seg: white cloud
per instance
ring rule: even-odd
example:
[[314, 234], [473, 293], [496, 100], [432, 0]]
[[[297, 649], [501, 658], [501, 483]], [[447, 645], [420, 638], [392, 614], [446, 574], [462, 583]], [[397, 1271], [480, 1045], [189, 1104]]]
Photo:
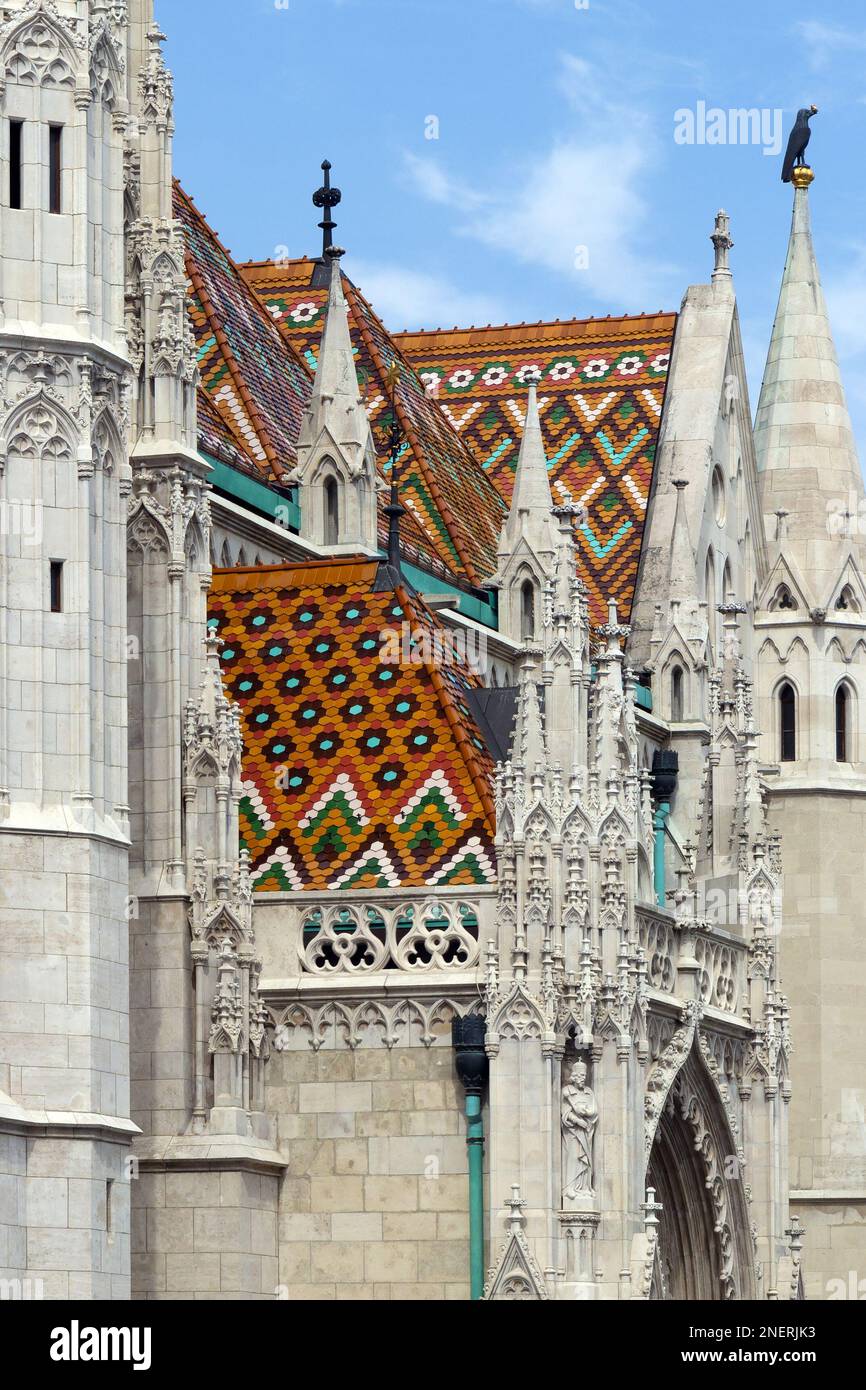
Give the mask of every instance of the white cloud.
[[493, 212], [468, 223], [467, 230], [477, 238], [520, 259], [577, 279], [597, 298], [611, 301], [611, 308], [621, 308], [627, 300], [632, 307], [656, 307], [650, 302], [637, 306], [635, 301], [653, 293], [660, 268], [654, 264], [646, 241], [638, 234], [649, 213], [638, 187], [647, 164], [640, 143], [630, 138], [588, 145], [574, 140], [557, 144], [531, 166]]
[[443, 277], [392, 265], [346, 257], [347, 272], [369, 300], [376, 312], [391, 331], [407, 328], [464, 327], [474, 324], [502, 323], [508, 318], [503, 306], [491, 297], [460, 290]]
[[866, 47], [866, 31], [849, 29], [838, 25], [829, 25], [816, 20], [807, 20], [797, 22], [796, 28], [807, 49], [811, 67], [816, 70], [826, 67], [832, 58], [840, 53], [862, 52]]
[[453, 177], [432, 157], [422, 158], [410, 152], [404, 152], [404, 163], [410, 182], [418, 193], [428, 201], [446, 206], [461, 206], [466, 209], [478, 207], [484, 204], [486, 198], [475, 189]]
[[610, 310], [654, 310], [670, 291], [665, 288], [672, 269], [657, 257], [651, 237], [645, 233], [652, 215], [642, 190], [657, 156], [643, 111], [621, 106], [607, 95], [611, 87], [604, 74], [583, 58], [561, 53], [555, 83], [580, 125], [580, 131], [555, 138], [545, 150], [491, 178], [487, 188], [470, 187], [443, 166], [438, 155], [405, 155], [405, 169], [414, 190], [427, 200], [454, 211], [456, 231], [525, 263], [540, 265], [575, 282], [579, 294], [603, 301]]

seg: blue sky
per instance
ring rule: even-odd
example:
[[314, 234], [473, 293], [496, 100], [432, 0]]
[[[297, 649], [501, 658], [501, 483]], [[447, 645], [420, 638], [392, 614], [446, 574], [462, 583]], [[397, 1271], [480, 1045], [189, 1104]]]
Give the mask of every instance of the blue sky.
[[[784, 260], [792, 190], [779, 181], [781, 154], [763, 151], [786, 140], [797, 106], [818, 105], [808, 157], [817, 174], [810, 195], [816, 243], [860, 449], [866, 458], [866, 183], [862, 153], [866, 131], [866, 6], [823, 0], [820, 7], [784, 0], [728, 0], [724, 6], [658, 0], [286, 0], [155, 0], [176, 85], [175, 171], [238, 259], [316, 253], [321, 239], [311, 198], [325, 156], [343, 193], [336, 240], [347, 248], [346, 267], [391, 328], [531, 320], [677, 308], [688, 284], [707, 280], [713, 263], [709, 235], [718, 206], [731, 214], [734, 270], [753, 394], [759, 382]], [[755, 107], [767, 112], [764, 134], [757, 142], [677, 143], [677, 111], [697, 112]]]

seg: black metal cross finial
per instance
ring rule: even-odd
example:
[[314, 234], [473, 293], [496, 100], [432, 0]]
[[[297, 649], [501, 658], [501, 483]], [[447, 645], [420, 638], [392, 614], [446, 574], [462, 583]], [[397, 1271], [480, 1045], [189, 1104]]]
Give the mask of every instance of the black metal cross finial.
[[314, 206], [324, 210], [323, 220], [317, 225], [322, 229], [323, 237], [322, 257], [324, 258], [333, 240], [333, 231], [337, 225], [331, 217], [331, 210], [339, 204], [342, 196], [340, 189], [330, 185], [330, 173], [331, 165], [328, 160], [323, 160], [321, 167], [324, 173], [324, 184], [313, 194], [312, 199]]

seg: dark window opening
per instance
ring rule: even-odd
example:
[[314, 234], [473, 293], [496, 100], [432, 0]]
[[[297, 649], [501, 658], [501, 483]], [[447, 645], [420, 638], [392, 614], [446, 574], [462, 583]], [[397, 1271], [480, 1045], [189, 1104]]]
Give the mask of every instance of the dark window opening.
[[50, 561], [50, 604], [51, 612], [58, 613], [63, 611], [63, 561], [54, 560]]
[[326, 480], [324, 486], [325, 512], [325, 535], [324, 540], [326, 545], [337, 545], [339, 540], [339, 497], [337, 481], [331, 477]]
[[62, 210], [62, 144], [63, 128], [59, 126], [50, 126], [49, 131], [49, 211], [54, 214], [59, 214]]
[[534, 587], [531, 581], [525, 580], [521, 587], [521, 639], [525, 641], [532, 640], [535, 635], [535, 598]]
[[835, 699], [836, 758], [838, 762], [848, 761], [848, 709], [849, 701], [847, 688], [843, 685], [838, 688]]
[[20, 120], [11, 120], [10, 125], [10, 174], [9, 195], [10, 207], [14, 209], [21, 209], [22, 205], [23, 136], [24, 123]]
[[114, 1185], [113, 1178], [106, 1180], [106, 1198], [105, 1202], [106, 1210], [106, 1230], [109, 1245], [113, 1243], [114, 1233], [113, 1191]]
[[675, 722], [682, 721], [683, 717], [683, 671], [681, 667], [677, 666], [673, 668], [671, 679], [671, 719]]
[[796, 717], [795, 694], [792, 686], [787, 683], [781, 687], [779, 694], [780, 726], [780, 757], [782, 761], [794, 761], [796, 757]]

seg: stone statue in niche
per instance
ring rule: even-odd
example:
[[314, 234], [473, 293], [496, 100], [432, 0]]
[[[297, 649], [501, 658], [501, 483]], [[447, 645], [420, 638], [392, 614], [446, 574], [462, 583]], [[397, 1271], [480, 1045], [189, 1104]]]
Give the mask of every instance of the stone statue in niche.
[[593, 1180], [593, 1146], [595, 1130], [598, 1122], [598, 1108], [595, 1094], [587, 1083], [587, 1067], [584, 1061], [578, 1060], [571, 1066], [568, 1080], [563, 1088], [561, 1108], [561, 1121], [564, 1155], [564, 1204], [595, 1196]]

